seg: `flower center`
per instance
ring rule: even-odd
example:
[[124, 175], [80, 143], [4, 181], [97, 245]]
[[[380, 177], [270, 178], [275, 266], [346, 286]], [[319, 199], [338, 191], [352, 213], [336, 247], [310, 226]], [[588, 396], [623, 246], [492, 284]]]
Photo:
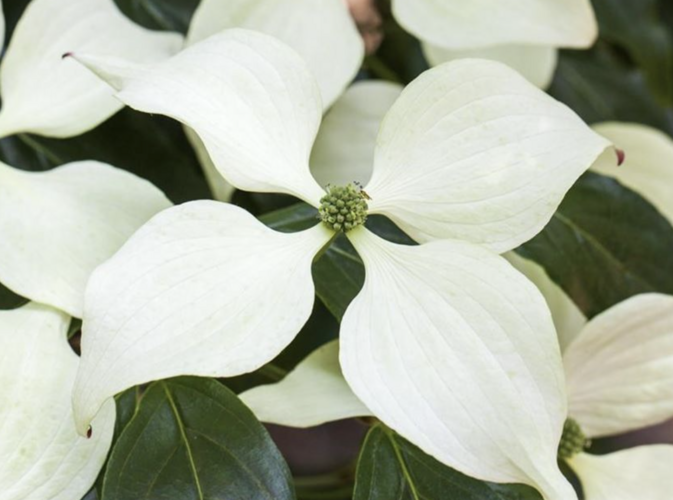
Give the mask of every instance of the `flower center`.
[[584, 434], [577, 422], [571, 418], [568, 418], [565, 423], [562, 436], [558, 450], [558, 459], [569, 459], [581, 452], [589, 445], [589, 441]]
[[368, 206], [366, 202], [366, 193], [352, 184], [344, 186], [328, 186], [326, 195], [321, 198], [319, 212], [320, 219], [335, 231], [342, 231], [346, 232], [366, 222]]

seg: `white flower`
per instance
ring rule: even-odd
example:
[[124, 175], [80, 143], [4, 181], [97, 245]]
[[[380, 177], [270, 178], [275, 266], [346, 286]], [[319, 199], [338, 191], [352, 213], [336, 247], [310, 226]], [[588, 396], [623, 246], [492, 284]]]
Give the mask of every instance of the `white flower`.
[[[531, 238], [547, 223], [567, 190], [609, 143], [592, 132], [578, 117], [502, 64], [467, 59], [433, 69], [406, 88], [384, 120], [378, 139], [373, 176], [366, 189], [371, 201], [355, 189], [347, 190], [355, 208], [388, 216], [423, 245], [405, 246], [389, 243], [359, 225], [346, 233], [366, 265], [366, 285], [344, 315], [341, 330], [341, 366], [354, 393], [384, 422], [441, 461], [476, 477], [503, 482], [522, 482], [538, 486], [549, 500], [575, 498], [572, 489], [557, 469], [556, 450], [566, 412], [561, 360], [550, 316], [540, 292], [498, 255]], [[94, 272], [86, 291], [83, 355], [74, 394], [75, 419], [82, 434], [103, 402], [126, 387], [179, 374], [226, 377], [249, 372], [271, 360], [290, 343], [310, 315], [314, 299], [311, 264], [317, 253], [336, 236], [333, 220], [293, 234], [277, 233], [241, 209], [224, 203], [200, 201], [165, 210], [140, 229], [116, 255]], [[290, 194], [325, 210], [325, 192], [309, 174], [308, 158], [322, 115], [321, 95], [306, 65], [296, 53], [270, 36], [232, 29], [196, 44], [166, 62], [144, 66], [101, 56], [74, 55], [118, 90], [117, 98], [136, 109], [174, 117], [198, 133], [220, 172], [239, 189]]]
[[598, 33], [597, 23], [589, 0], [422, 0], [392, 0], [393, 14], [399, 23], [423, 42], [423, 49], [432, 65], [467, 57], [477, 57], [498, 60], [516, 69], [533, 83], [543, 88], [549, 85], [556, 66], [557, 48], [585, 48], [592, 45]]
[[[575, 420], [587, 439], [618, 434], [663, 422], [673, 416], [673, 297], [656, 294], [643, 294], [627, 300], [592, 319], [563, 355], [568, 387], [569, 417]], [[580, 478], [587, 500], [630, 500], [636, 498], [651, 500], [669, 500], [673, 491], [673, 445], [638, 447], [603, 456], [594, 456], [580, 451], [568, 459], [569, 464]]]
[[[81, 318], [85, 284], [92, 270], [114, 253], [135, 230], [157, 212], [171, 205], [164, 195], [151, 184], [131, 174], [97, 162], [75, 162], [43, 173], [25, 172], [0, 163], [0, 282], [18, 294], [46, 305], [31, 303], [15, 311], [0, 312], [0, 489], [0, 500], [50, 499], [69, 500], [81, 498], [95, 481], [110, 447], [115, 418], [114, 402], [107, 402], [95, 422], [97, 433], [88, 441], [75, 432], [71, 404], [71, 390], [79, 361], [68, 345], [66, 333], [71, 318], [50, 306]], [[61, 56], [72, 44], [144, 61], [166, 58], [180, 47], [182, 37], [172, 34], [158, 34], [135, 26], [118, 11], [112, 0], [32, 0], [19, 22], [0, 66], [2, 105], [0, 112], [0, 137], [25, 132], [64, 138], [91, 129], [121, 108], [108, 87], [71, 60], [62, 61]], [[4, 33], [4, 24], [0, 16], [0, 32]]]
[[[581, 480], [586, 500], [632, 500], [636, 498], [651, 500], [669, 500], [673, 485], [673, 476], [669, 473], [673, 462], [673, 445], [642, 446], [602, 456], [591, 455], [582, 451], [588, 439], [618, 434], [663, 422], [673, 416], [673, 297], [657, 294], [643, 294], [626, 300], [593, 319], [577, 334], [564, 355], [570, 421], [561, 441], [562, 455]], [[257, 387], [242, 394], [241, 398], [262, 421], [296, 427], [307, 427], [344, 418], [373, 415], [349, 389], [337, 363], [338, 342], [334, 341], [321, 347], [303, 361], [279, 383]]]

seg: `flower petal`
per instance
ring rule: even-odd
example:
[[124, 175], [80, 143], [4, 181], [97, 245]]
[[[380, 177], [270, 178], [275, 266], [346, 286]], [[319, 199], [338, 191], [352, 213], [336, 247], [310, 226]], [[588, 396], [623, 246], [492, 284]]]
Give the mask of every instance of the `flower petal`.
[[569, 188], [610, 143], [591, 130], [568, 108], [532, 85], [513, 70], [497, 62], [481, 60], [459, 60], [428, 70], [408, 86], [385, 118], [379, 134], [373, 176], [366, 190], [371, 197], [370, 212], [386, 214], [412, 237], [421, 242], [436, 239], [458, 239], [480, 244], [500, 253], [514, 248], [536, 235], [548, 222]]
[[561, 359], [549, 311], [537, 289], [500, 257], [480, 246], [447, 240], [409, 247], [388, 242], [362, 228], [347, 234], [366, 265], [365, 287], [350, 305], [342, 321], [340, 362], [346, 379], [357, 396], [383, 422], [440, 461], [464, 473], [482, 480], [525, 483], [539, 488], [547, 500], [574, 499], [572, 488], [560, 473], [556, 461], [557, 448], [566, 414], [566, 401]]
[[673, 140], [666, 134], [656, 129], [638, 124], [608, 122], [593, 126], [596, 132], [610, 140], [619, 148], [625, 151], [625, 161], [620, 167], [614, 162], [614, 151], [606, 151], [591, 168], [598, 173], [615, 178], [629, 188], [637, 192], [651, 202], [673, 225], [673, 198], [670, 193], [673, 188]]
[[183, 126], [184, 132], [194, 151], [201, 166], [214, 199], [219, 201], [230, 202], [236, 189], [221, 176], [215, 165], [209, 155], [205, 145], [199, 136], [190, 127]]
[[191, 22], [187, 38], [190, 44], [204, 39], [225, 29], [234, 28], [244, 28], [265, 33], [277, 38], [294, 49], [303, 57], [318, 82], [325, 107], [329, 107], [343, 92], [356, 75], [364, 56], [364, 47], [362, 39], [344, 1], [337, 0], [203, 0], [195, 12]]
[[570, 464], [581, 480], [586, 500], [632, 500], [636, 499], [651, 500], [670, 500], [673, 489], [673, 476], [670, 469], [673, 464], [673, 446], [667, 445], [651, 445], [633, 448], [601, 456], [582, 453], [572, 458]]
[[526, 0], [472, 0], [468, 3], [462, 0], [393, 0], [393, 15], [402, 26], [420, 39], [442, 47], [457, 49], [478, 48], [501, 44], [526, 44], [584, 48], [592, 44], [598, 33], [596, 20], [589, 0], [556, 0], [552, 1]]
[[343, 377], [338, 359], [339, 351], [339, 341], [332, 341], [314, 351], [280, 382], [256, 387], [241, 394], [240, 398], [255, 414], [263, 422], [302, 428], [315, 426], [328, 422], [359, 416], [371, 416], [371, 413], [353, 393]]
[[450, 49], [428, 44], [423, 44], [423, 52], [431, 65], [435, 66], [458, 59], [475, 58], [499, 61], [516, 70], [529, 81], [538, 87], [544, 89], [550, 85], [557, 65], [557, 49], [549, 46], [521, 45], [497, 45], [490, 47], [474, 49]]
[[565, 351], [570, 344], [580, 333], [586, 324], [587, 319], [577, 306], [559, 286], [550, 279], [543, 268], [535, 262], [523, 258], [512, 252], [503, 255], [514, 267], [528, 278], [540, 291], [543, 295], [551, 312], [562, 351]]
[[62, 60], [62, 55], [73, 49], [119, 57], [126, 57], [138, 62], [148, 62], [165, 59], [180, 49], [183, 40], [180, 35], [150, 31], [134, 24], [119, 11], [113, 0], [33, 0], [26, 9], [15, 30], [0, 68], [2, 95], [2, 109], [0, 113], [0, 137], [22, 132], [29, 132], [54, 137], [67, 137], [77, 135], [93, 128], [123, 107], [113, 96], [110, 88], [72, 60]]
[[642, 294], [624, 301], [592, 319], [565, 352], [564, 359], [568, 386], [569, 414], [580, 424], [586, 436], [597, 437], [616, 434], [656, 424], [673, 417], [673, 297], [659, 294]]
[[300, 233], [284, 234], [269, 229], [244, 210], [234, 206], [212, 201], [197, 201], [172, 208], [159, 214], [137, 232], [117, 254], [94, 272], [87, 288], [81, 365], [74, 392], [75, 416], [79, 432], [85, 432], [90, 421], [106, 399], [129, 387], [154, 380], [183, 375], [220, 377], [237, 375], [254, 370], [275, 357], [294, 337], [310, 315], [314, 300], [311, 264], [315, 254], [333, 237], [326, 225], [321, 224]]
[[143, 224], [158, 212], [170, 206], [166, 196], [150, 183], [125, 171], [95, 161], [87, 161], [68, 164], [50, 171], [37, 173], [21, 171], [0, 163], [0, 256], [0, 281], [14, 292], [38, 302], [49, 304], [77, 317], [82, 317], [85, 284], [94, 268], [110, 257]]
[[126, 104], [141, 111], [169, 116], [192, 128], [203, 141], [215, 165], [226, 180], [239, 189], [260, 192], [282, 192], [296, 196], [316, 207], [324, 192], [310, 175], [308, 160], [322, 115], [319, 91], [305, 63], [293, 50], [270, 36], [250, 31], [232, 29], [191, 46], [167, 61], [151, 65], [138, 65], [116, 59], [78, 54], [74, 56], [117, 89], [117, 97]]
[[66, 315], [48, 307], [32, 303], [17, 310], [0, 312], [0, 425], [0, 496], [5, 500], [45, 499], [52, 500], [70, 500], [82, 498], [93, 484], [104, 463], [111, 443], [115, 419], [115, 406], [113, 400], [106, 404], [93, 424], [91, 440], [84, 439], [77, 435], [73, 423], [70, 396], [79, 360], [67, 343], [66, 336], [69, 319]]
[[358, 82], [351, 86], [326, 114], [319, 131], [311, 156], [311, 172], [321, 186], [342, 185], [356, 181], [365, 184], [369, 181], [372, 172], [377, 135], [383, 118], [399, 96], [403, 86], [393, 83], [375, 80]]

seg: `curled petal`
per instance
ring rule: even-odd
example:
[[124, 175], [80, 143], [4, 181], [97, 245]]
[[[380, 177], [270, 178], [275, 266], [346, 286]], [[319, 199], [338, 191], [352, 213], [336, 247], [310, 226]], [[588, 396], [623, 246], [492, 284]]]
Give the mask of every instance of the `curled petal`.
[[294, 49], [303, 57], [318, 82], [325, 107], [329, 107], [343, 92], [348, 84], [354, 79], [364, 56], [363, 42], [343, 0], [203, 0], [195, 12], [191, 22], [187, 38], [190, 44], [204, 39], [225, 29], [243, 28], [261, 32], [274, 36]]
[[425, 55], [431, 65], [435, 66], [458, 59], [475, 58], [499, 61], [516, 70], [534, 85], [545, 90], [550, 85], [556, 68], [558, 56], [556, 48], [546, 46], [524, 45], [498, 45], [491, 47], [472, 49], [464, 49], [460, 50], [443, 48], [439, 46], [424, 44], [423, 49]]
[[43, 499], [54, 500], [70, 500], [82, 498], [93, 484], [104, 463], [111, 443], [115, 419], [115, 406], [112, 400], [104, 406], [92, 426], [92, 436], [89, 440], [78, 436], [74, 426], [70, 397], [79, 359], [70, 348], [66, 339], [69, 317], [49, 307], [31, 303], [17, 310], [0, 312], [0, 462], [0, 499], [7, 500]]
[[365, 185], [370, 179], [374, 162], [374, 154], [376, 146], [376, 138], [383, 118], [402, 91], [402, 85], [376, 80], [358, 82], [352, 85], [327, 113], [321, 125], [311, 156], [311, 172], [321, 186], [334, 185], [342, 185], [356, 181]]
[[22, 171], [0, 164], [0, 265], [0, 282], [18, 294], [36, 301], [54, 306], [76, 317], [81, 317], [86, 283], [95, 267], [112, 256], [132, 234], [155, 214], [172, 204], [153, 184], [127, 172], [93, 160], [68, 164], [46, 172], [35, 173]]
[[617, 123], [602, 123], [593, 127], [595, 131], [614, 143], [623, 153], [623, 162], [619, 167], [615, 160], [615, 150], [606, 150], [591, 168], [599, 173], [615, 178], [629, 188], [637, 192], [651, 203], [673, 224], [673, 198], [670, 193], [673, 188], [673, 142], [668, 135], [656, 129], [639, 124]]
[[503, 44], [518, 44], [584, 48], [592, 44], [598, 33], [597, 23], [589, 0], [558, 0], [550, 1], [528, 0], [470, 0], [469, 3], [462, 0], [393, 0], [393, 14], [402, 26], [420, 39], [441, 47], [456, 49], [480, 48]]
[[258, 368], [272, 359], [293, 339], [310, 315], [314, 300], [311, 264], [315, 255], [333, 236], [323, 223], [301, 233], [283, 234], [269, 229], [244, 210], [234, 206], [212, 201], [198, 201], [165, 210], [139, 230], [115, 256], [95, 271], [87, 288], [81, 363], [73, 396], [78, 432], [83, 433], [105, 400], [129, 387], [154, 380], [181, 375], [220, 377], [239, 375]]
[[94, 53], [103, 53], [110, 57], [123, 57], [133, 61], [145, 63], [166, 59], [179, 50], [182, 44], [182, 37], [177, 34], [151, 31], [134, 24], [119, 11], [113, 0], [33, 0], [27, 7], [13, 34], [0, 68], [0, 80], [2, 91], [2, 109], [0, 113], [0, 137], [22, 132], [29, 132], [52, 137], [67, 137], [77, 135], [93, 128], [108, 118], [122, 107], [110, 88], [72, 60], [62, 60], [62, 55], [69, 51], [79, 50]]
[[673, 446], [667, 445], [649, 445], [623, 450], [615, 453], [599, 456], [582, 453], [571, 459], [570, 464], [580, 479], [586, 500], [632, 500], [636, 499], [651, 500], [670, 500], [673, 489], [673, 476], [670, 471], [673, 463]]
[[322, 112], [319, 90], [305, 62], [292, 49], [268, 35], [239, 29], [232, 29], [191, 46], [167, 61], [149, 65], [140, 65], [99, 55], [77, 54], [73, 56], [117, 89], [116, 97], [136, 110], [169, 116], [192, 128], [203, 142], [215, 165], [225, 179], [239, 189], [260, 192], [280, 192], [293, 195], [316, 207], [324, 192], [310, 175], [308, 162], [310, 151], [320, 123]]
[[441, 462], [471, 476], [488, 481], [525, 483], [539, 488], [547, 500], [574, 499], [573, 489], [560, 473], [556, 461], [557, 448], [566, 414], [566, 403], [561, 359], [550, 315], [541, 293], [502, 258], [474, 244], [444, 240], [417, 246], [402, 246], [385, 241], [362, 228], [347, 233], [366, 265], [365, 287], [350, 305], [342, 321], [340, 362], [346, 379], [359, 399], [383, 422]]
[[371, 416], [371, 413], [353, 393], [343, 377], [338, 359], [339, 347], [338, 341], [332, 341], [314, 351], [280, 382], [256, 387], [241, 394], [241, 398], [253, 411], [259, 420], [269, 423], [302, 428], [315, 426], [328, 422], [359, 416]]
[[499, 253], [513, 249], [534, 236], [546, 225], [570, 187], [610, 143], [585, 125], [571, 110], [532, 85], [513, 70], [497, 62], [481, 60], [460, 60], [436, 67], [424, 73], [405, 89], [384, 120], [378, 137], [373, 176], [366, 190], [371, 197], [370, 212], [386, 214], [412, 237], [421, 242], [436, 239], [457, 239], [483, 245]]
[[656, 424], [673, 417], [673, 297], [659, 294], [643, 294], [631, 298], [613, 307], [592, 319], [564, 353], [564, 362], [568, 384], [569, 414], [580, 424], [586, 436], [597, 437], [616, 434]]

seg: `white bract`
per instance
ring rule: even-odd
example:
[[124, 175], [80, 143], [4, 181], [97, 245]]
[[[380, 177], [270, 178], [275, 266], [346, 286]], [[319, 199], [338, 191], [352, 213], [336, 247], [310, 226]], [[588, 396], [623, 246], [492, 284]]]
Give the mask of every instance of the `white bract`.
[[122, 105], [113, 98], [110, 90], [72, 60], [62, 60], [62, 55], [74, 46], [114, 56], [127, 57], [140, 62], [149, 62], [166, 58], [181, 48], [182, 36], [175, 34], [154, 32], [135, 25], [120, 12], [112, 0], [32, 0], [17, 25], [0, 66], [2, 105], [0, 112], [0, 137], [26, 132], [53, 137], [70, 137], [90, 130], [120, 109]]
[[432, 65], [467, 57], [478, 57], [498, 60], [518, 70], [533, 83], [544, 88], [550, 83], [556, 64], [557, 48], [585, 48], [594, 43], [598, 30], [590, 0], [392, 0], [393, 13], [400, 24], [423, 42], [423, 49]]
[[[555, 452], [567, 411], [560, 354], [549, 312], [537, 289], [496, 253], [514, 248], [543, 229], [568, 189], [610, 143], [591, 131], [576, 115], [500, 63], [476, 60], [459, 61], [430, 70], [406, 88], [388, 113], [378, 135], [372, 178], [365, 189], [371, 199], [352, 186], [329, 189], [329, 197], [309, 173], [309, 156], [323, 114], [319, 90], [301, 56], [273, 38], [250, 31], [232, 30], [197, 43], [166, 62], [142, 65], [113, 58], [76, 53], [75, 57], [116, 88], [119, 100], [138, 110], [171, 116], [198, 133], [220, 173], [239, 189], [291, 194], [320, 209], [324, 221], [305, 231], [289, 234], [275, 232], [238, 207], [210, 201], [193, 202], [164, 211], [139, 230], [117, 254], [94, 272], [86, 292], [82, 362], [74, 393], [75, 419], [82, 434], [105, 401], [128, 386], [182, 374], [223, 377], [249, 372], [268, 362], [290, 343], [310, 315], [315, 297], [310, 267], [317, 253], [344, 228], [366, 266], [366, 284], [344, 315], [341, 330], [340, 364], [352, 390], [379, 419], [443, 462], [480, 479], [537, 485], [549, 500], [574, 498], [573, 490], [558, 470]], [[360, 225], [367, 211], [387, 215], [423, 245], [405, 246], [385, 241]]]
[[[673, 445], [642, 446], [603, 456], [589, 455], [582, 450], [588, 439], [613, 435], [657, 424], [673, 417], [673, 297], [659, 294], [644, 294], [628, 299], [593, 319], [574, 335], [564, 355], [570, 418], [580, 427], [565, 432], [560, 446], [571, 452], [562, 456], [580, 477], [587, 500], [632, 500], [637, 497], [652, 500], [669, 500], [673, 485], [670, 469], [673, 464]], [[373, 415], [352, 392], [337, 365], [338, 343], [334, 342], [322, 347], [303, 361], [288, 376], [278, 383], [256, 387], [242, 394], [241, 398], [265, 422], [297, 427], [308, 427], [349, 417]], [[560, 300], [561, 309], [551, 311], [560, 319], [568, 309]]]
[[[328, 109], [354, 79], [361, 65], [364, 55], [363, 41], [344, 1], [336, 0], [202, 0], [193, 15], [187, 35], [187, 44], [192, 44], [229, 28], [243, 28], [257, 31], [273, 36], [296, 50], [312, 71], [321, 93], [324, 108]], [[198, 135], [186, 126], [186, 133], [199, 159], [215, 199], [229, 202], [235, 189], [222, 178]]]
[[[24, 172], [0, 163], [0, 282], [13, 291], [32, 300], [51, 305], [79, 318], [82, 314], [84, 287], [92, 270], [113, 254], [130, 235], [153, 215], [171, 205], [164, 195], [149, 183], [131, 174], [101, 163], [90, 161], [72, 163], [44, 173]], [[108, 87], [75, 62], [60, 56], [75, 45], [144, 62], [165, 59], [180, 48], [180, 35], [152, 32], [135, 25], [120, 13], [112, 0], [33, 0], [18, 23], [1, 65], [2, 105], [0, 112], [0, 136], [24, 132], [60, 137], [71, 136], [93, 128], [122, 107]]]
[[68, 344], [66, 334], [70, 318], [64, 314], [49, 307], [36, 304], [29, 304], [19, 309], [0, 312], [0, 437], [0, 500], [72, 500], [82, 498], [93, 484], [106, 458], [111, 442], [115, 418], [115, 406], [112, 400], [106, 403], [94, 423], [98, 432], [89, 439], [78, 436], [72, 423], [71, 392], [79, 360]]

